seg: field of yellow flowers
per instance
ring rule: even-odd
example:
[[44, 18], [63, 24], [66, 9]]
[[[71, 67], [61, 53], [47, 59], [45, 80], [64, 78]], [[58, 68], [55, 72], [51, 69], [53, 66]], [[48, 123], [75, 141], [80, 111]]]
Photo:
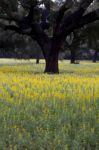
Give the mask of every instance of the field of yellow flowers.
[[66, 61], [60, 62], [60, 75], [53, 75], [43, 74], [44, 66], [43, 60], [38, 66], [32, 60], [28, 61], [8, 60], [0, 60], [0, 150], [99, 150], [99, 63], [94, 64], [89, 62], [81, 62], [81, 64], [73, 65]]

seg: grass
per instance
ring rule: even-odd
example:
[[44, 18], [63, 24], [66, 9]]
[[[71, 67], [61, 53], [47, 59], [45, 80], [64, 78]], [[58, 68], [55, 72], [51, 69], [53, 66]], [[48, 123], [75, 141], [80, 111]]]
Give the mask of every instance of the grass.
[[94, 64], [90, 62], [82, 62], [76, 65], [72, 65], [67, 61], [63, 61], [59, 63], [60, 67], [60, 75], [51, 75], [43, 74], [44, 66], [44, 61], [42, 60], [40, 64], [36, 65], [34, 60], [27, 61], [21, 60], [8, 60], [2, 59], [0, 62], [0, 150], [98, 150], [99, 148], [99, 63]]

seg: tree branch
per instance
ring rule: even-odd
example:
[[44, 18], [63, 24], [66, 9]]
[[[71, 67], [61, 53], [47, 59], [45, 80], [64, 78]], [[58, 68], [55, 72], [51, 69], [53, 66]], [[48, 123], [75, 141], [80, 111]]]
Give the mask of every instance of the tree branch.
[[99, 9], [96, 10], [87, 14], [82, 17], [78, 24], [69, 29], [68, 27], [68, 32], [67, 30], [66, 35], [70, 34], [72, 32], [76, 29], [78, 29], [82, 27], [95, 21], [99, 20]]
[[6, 15], [0, 15], [0, 19], [6, 20], [9, 21], [16, 21], [14, 22], [20, 21], [18, 19], [10, 17]]
[[59, 31], [57, 36], [65, 38], [68, 34], [70, 34], [73, 30], [77, 28], [80, 21], [83, 16], [83, 14], [84, 14], [86, 10], [93, 1], [94, 0], [87, 0], [89, 1], [83, 0], [79, 3], [79, 4], [76, 9], [75, 8], [73, 13], [71, 10], [70, 14], [69, 14], [65, 16], [64, 17], [64, 18], [61, 24], [60, 31]]
[[73, 1], [71, 0], [67, 0], [60, 8], [58, 12], [57, 13], [57, 14], [54, 27], [54, 32], [57, 30], [60, 24], [62, 19], [63, 19], [64, 15], [65, 12], [73, 5]]
[[4, 28], [5, 31], [8, 30], [14, 31], [19, 34], [22, 34], [22, 32], [20, 28], [14, 25], [6, 25]]
[[42, 49], [43, 50], [43, 54], [46, 60], [47, 57], [48, 51], [48, 50], [50, 47], [51, 41], [50, 36], [49, 38], [47, 34], [46, 34], [38, 23], [33, 23], [32, 26], [31, 37], [38, 42], [38, 43]]
[[98, 9], [94, 11], [89, 13], [82, 17], [77, 27], [78, 28], [80, 28], [85, 25], [93, 22], [97, 20], [99, 20], [99, 9]]

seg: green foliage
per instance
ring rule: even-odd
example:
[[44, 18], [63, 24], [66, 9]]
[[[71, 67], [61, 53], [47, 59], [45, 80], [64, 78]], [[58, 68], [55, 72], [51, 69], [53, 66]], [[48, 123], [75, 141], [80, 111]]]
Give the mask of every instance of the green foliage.
[[98, 21], [94, 23], [93, 23], [90, 25], [89, 26], [85, 31], [86, 32], [85, 35], [87, 36], [88, 42], [88, 46], [96, 50], [99, 49], [98, 46], [99, 48], [99, 21]]
[[16, 0], [0, 0], [0, 6], [5, 12], [9, 14], [11, 11], [17, 11], [18, 3], [18, 1]]

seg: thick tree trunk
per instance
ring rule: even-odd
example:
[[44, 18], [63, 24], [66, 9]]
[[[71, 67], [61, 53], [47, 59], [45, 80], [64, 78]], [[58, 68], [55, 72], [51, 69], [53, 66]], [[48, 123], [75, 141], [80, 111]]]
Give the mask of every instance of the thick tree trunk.
[[96, 63], [97, 59], [98, 51], [96, 49], [95, 51], [93, 59], [93, 62]]
[[51, 73], [52, 74], [59, 73], [58, 59], [58, 55], [59, 53], [57, 50], [55, 55], [55, 53], [51, 55], [48, 56], [48, 58], [46, 58], [46, 64], [45, 69], [45, 73]]
[[53, 32], [53, 37], [48, 37], [45, 33], [45, 31], [44, 33], [40, 27], [39, 29], [39, 25], [38, 27], [36, 23], [34, 27], [36, 29], [32, 32], [36, 34], [36, 38], [35, 38], [41, 48], [41, 49], [43, 53], [44, 58], [46, 63], [45, 70], [44, 72], [47, 73], [56, 74], [54, 73], [59, 73], [58, 58], [59, 52], [62, 44], [66, 37], [67, 36], [63, 37], [65, 36], [57, 36], [56, 31], [54, 34]]
[[58, 63], [58, 59], [57, 58], [55, 59], [47, 59], [46, 62], [45, 73], [51, 73], [52, 74], [59, 73]]
[[47, 56], [46, 60], [45, 73], [48, 73], [55, 74], [59, 73], [58, 59], [60, 47], [62, 45], [60, 43], [58, 44], [55, 43], [57, 42], [53, 43], [51, 49], [49, 50], [49, 54]]
[[71, 59], [70, 63], [73, 64], [77, 63], [76, 62], [76, 54], [75, 50], [71, 50]]

